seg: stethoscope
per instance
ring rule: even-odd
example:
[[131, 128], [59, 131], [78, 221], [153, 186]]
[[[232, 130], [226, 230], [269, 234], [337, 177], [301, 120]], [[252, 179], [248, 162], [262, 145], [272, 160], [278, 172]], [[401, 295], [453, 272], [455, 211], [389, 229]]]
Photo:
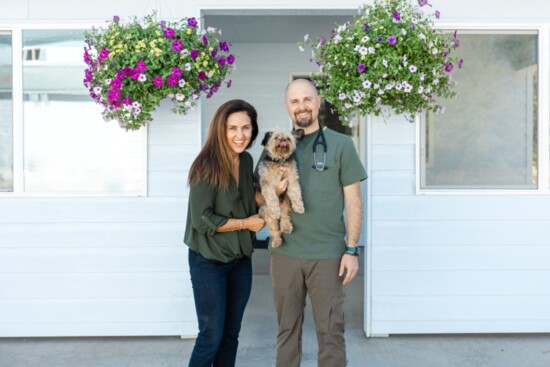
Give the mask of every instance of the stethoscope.
[[[326, 128], [321, 125], [320, 124], [318, 133], [312, 147], [313, 151], [313, 163], [312, 168], [316, 169], [316, 170], [321, 172], [329, 168], [326, 166], [327, 150], [327, 145], [323, 130]], [[322, 144], [323, 148], [323, 157], [322, 161], [318, 161], [316, 156], [317, 146]]]

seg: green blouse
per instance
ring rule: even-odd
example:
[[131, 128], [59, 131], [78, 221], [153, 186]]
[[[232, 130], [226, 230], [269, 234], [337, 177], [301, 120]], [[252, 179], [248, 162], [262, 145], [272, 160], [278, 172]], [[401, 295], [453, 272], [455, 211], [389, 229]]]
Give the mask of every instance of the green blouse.
[[217, 228], [224, 225], [231, 218], [242, 219], [246, 218], [257, 213], [253, 183], [253, 160], [249, 152], [242, 152], [239, 157], [240, 161], [239, 176], [239, 186], [237, 187], [235, 180], [231, 178], [229, 189], [217, 189], [210, 186], [204, 181], [190, 187], [188, 210], [184, 242], [194, 251], [198, 252], [205, 258], [226, 263], [244, 256], [248, 257], [252, 255], [255, 239], [255, 232], [247, 230], [223, 232], [216, 232]]

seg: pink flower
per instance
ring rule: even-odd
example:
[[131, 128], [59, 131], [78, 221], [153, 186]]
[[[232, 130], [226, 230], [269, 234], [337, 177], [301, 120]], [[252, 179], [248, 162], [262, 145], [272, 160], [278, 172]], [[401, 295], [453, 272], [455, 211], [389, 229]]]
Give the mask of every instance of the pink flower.
[[162, 87], [163, 83], [163, 78], [161, 76], [157, 76], [153, 78], [153, 84], [158, 87]]
[[178, 51], [178, 52], [182, 50], [183, 45], [181, 41], [180, 40], [177, 40], [173, 41], [171, 46], [174, 51]]
[[174, 29], [170, 28], [166, 28], [164, 31], [164, 33], [165, 37], [170, 39], [174, 37], [175, 36], [175, 32]]

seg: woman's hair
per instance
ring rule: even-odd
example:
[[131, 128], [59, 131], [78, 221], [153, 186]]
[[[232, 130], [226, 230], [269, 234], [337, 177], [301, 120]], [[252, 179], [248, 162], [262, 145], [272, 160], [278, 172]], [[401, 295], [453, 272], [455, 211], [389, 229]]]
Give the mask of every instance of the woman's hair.
[[232, 162], [231, 157], [233, 152], [227, 141], [227, 120], [231, 114], [239, 112], [245, 112], [251, 120], [252, 128], [252, 134], [251, 139], [246, 148], [247, 149], [252, 145], [258, 134], [257, 113], [254, 107], [248, 103], [242, 100], [230, 100], [219, 107], [215, 113], [211, 122], [206, 142], [197, 157], [194, 161], [190, 169], [188, 180], [189, 185], [195, 185], [204, 180], [212, 187], [219, 189], [227, 189], [230, 183]]

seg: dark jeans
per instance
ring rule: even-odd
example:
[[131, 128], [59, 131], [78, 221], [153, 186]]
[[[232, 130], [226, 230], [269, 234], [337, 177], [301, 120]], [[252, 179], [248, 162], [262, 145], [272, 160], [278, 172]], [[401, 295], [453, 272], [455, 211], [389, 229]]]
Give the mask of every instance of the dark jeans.
[[189, 264], [199, 328], [199, 332], [189, 363], [189, 367], [234, 367], [235, 363], [238, 344], [238, 339], [245, 308], [250, 296], [252, 281], [252, 268], [251, 259], [247, 257], [234, 260], [228, 263], [224, 263], [207, 259], [196, 252], [189, 250]]

